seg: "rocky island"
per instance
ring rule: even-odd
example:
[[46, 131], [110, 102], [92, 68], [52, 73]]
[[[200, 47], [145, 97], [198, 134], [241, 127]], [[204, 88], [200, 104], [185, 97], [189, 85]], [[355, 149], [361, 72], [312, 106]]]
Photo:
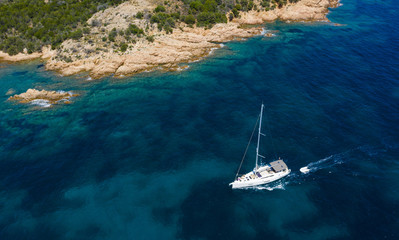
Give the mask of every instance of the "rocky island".
[[70, 98], [78, 95], [70, 92], [60, 91], [51, 91], [41, 90], [41, 91], [34, 89], [28, 89], [25, 93], [17, 94], [13, 96], [9, 97], [9, 100], [15, 100], [21, 103], [31, 103], [45, 107], [49, 107], [54, 104], [64, 103], [66, 104], [70, 103]]
[[[130, 0], [128, 1], [104, 1], [103, 5], [90, 5], [92, 15], [86, 15], [73, 22], [71, 27], [60, 28], [61, 35], [53, 35], [40, 32], [43, 28], [32, 26], [26, 26], [27, 31], [33, 35], [34, 42], [18, 43], [19, 39], [14, 39], [18, 44], [17, 48], [9, 44], [10, 38], [17, 38], [28, 33], [19, 33], [15, 31], [14, 37], [7, 29], [0, 39], [0, 59], [7, 61], [19, 61], [39, 58], [46, 59], [46, 69], [56, 71], [64, 75], [70, 75], [88, 71], [92, 78], [98, 78], [109, 75], [124, 76], [147, 70], [149, 71], [160, 67], [167, 70], [177, 69], [177, 63], [197, 60], [209, 54], [212, 49], [221, 47], [221, 43], [237, 39], [247, 38], [262, 33], [262, 27], [245, 27], [248, 25], [261, 24], [267, 21], [274, 21], [278, 19], [285, 21], [327, 21], [328, 8], [338, 6], [338, 0], [239, 0], [186, 0], [182, 1], [172, 0], [168, 1], [150, 0]], [[52, 4], [59, 1], [47, 1], [41, 4]], [[60, 6], [69, 1], [63, 1]], [[3, 8], [8, 4], [3, 2]], [[58, 5], [52, 7], [59, 9]]]

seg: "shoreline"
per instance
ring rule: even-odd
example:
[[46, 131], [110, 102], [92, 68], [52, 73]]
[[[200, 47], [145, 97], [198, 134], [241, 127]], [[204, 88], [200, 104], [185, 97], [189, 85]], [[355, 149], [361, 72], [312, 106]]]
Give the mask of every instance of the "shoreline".
[[[0, 51], [0, 61], [15, 63], [40, 59], [45, 60], [45, 70], [55, 71], [66, 77], [88, 71], [90, 79], [97, 79], [108, 76], [119, 77], [125, 77], [146, 71], [152, 71], [160, 68], [167, 71], [177, 71], [180, 64], [198, 61], [210, 55], [214, 49], [220, 48], [221, 44], [234, 40], [246, 39], [260, 34], [265, 30], [261, 27], [252, 27], [246, 28], [241, 26], [252, 26], [280, 20], [287, 22], [312, 22], [329, 21], [327, 17], [330, 8], [335, 8], [340, 5], [339, 0], [301, 0], [294, 4], [290, 3], [283, 7], [267, 11], [259, 11], [240, 12], [240, 18], [235, 19], [231, 22], [216, 24], [210, 29], [196, 27], [192, 28], [182, 25], [174, 29], [173, 33], [167, 34], [153, 30], [155, 42], [140, 41], [123, 53], [112, 50], [84, 56], [84, 51], [79, 51], [79, 57], [69, 62], [56, 59], [58, 50], [53, 50], [49, 47], [43, 47], [42, 52], [35, 52], [31, 54], [22, 53], [12, 56]], [[81, 50], [85, 50], [90, 47], [78, 41], [67, 40], [62, 44], [66, 49], [84, 45]], [[129, 8], [129, 1], [109, 10], [114, 12]], [[69, 57], [75, 58], [75, 54], [71, 53]]]

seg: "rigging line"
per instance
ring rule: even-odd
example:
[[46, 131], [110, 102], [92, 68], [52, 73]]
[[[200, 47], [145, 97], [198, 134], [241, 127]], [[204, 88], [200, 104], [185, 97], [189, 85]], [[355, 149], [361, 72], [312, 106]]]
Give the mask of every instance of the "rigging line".
[[256, 129], [256, 127], [258, 123], [260, 118], [260, 113], [259, 115], [253, 130], [249, 141], [248, 143], [245, 151], [240, 164], [236, 175], [235, 178], [236, 180], [237, 178], [237, 177], [240, 171], [242, 164], [244, 160], [250, 144], [253, 137], [254, 133]]
[[266, 112], [265, 116], [266, 114], [266, 124], [270, 135], [273, 151], [273, 153], [276, 160], [277, 158], [276, 149], [274, 143], [272, 135], [270, 128], [270, 124], [269, 122], [268, 115]]

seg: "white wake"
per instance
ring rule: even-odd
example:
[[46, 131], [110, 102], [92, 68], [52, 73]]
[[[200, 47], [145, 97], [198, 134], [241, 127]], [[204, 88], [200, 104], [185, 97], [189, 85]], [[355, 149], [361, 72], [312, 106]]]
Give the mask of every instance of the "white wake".
[[302, 174], [307, 174], [311, 172], [315, 172], [319, 170], [329, 168], [335, 165], [337, 165], [341, 164], [345, 162], [344, 160], [345, 160], [349, 153], [350, 153], [355, 149], [352, 149], [345, 152], [337, 154], [334, 154], [327, 157], [314, 162], [312, 162], [305, 166], [301, 168], [300, 167], [300, 172], [304, 173]]
[[[261, 185], [249, 187], [244, 188], [242, 189], [249, 190], [261, 191], [265, 190], [272, 191], [277, 189], [280, 190], [285, 190], [285, 186], [289, 183], [288, 182], [284, 180], [286, 179], [281, 179], [274, 182], [269, 183]], [[290, 175], [286, 176], [289, 177], [289, 176]]]

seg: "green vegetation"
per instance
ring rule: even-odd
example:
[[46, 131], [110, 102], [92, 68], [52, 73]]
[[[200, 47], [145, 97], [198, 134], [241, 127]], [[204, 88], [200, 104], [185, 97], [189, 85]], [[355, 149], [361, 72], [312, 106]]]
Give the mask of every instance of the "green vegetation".
[[227, 22], [226, 13], [229, 9], [225, 7], [222, 0], [196, 0], [189, 3], [189, 11], [196, 19], [197, 26], [206, 26], [210, 27], [216, 23], [223, 23]]
[[[170, 2], [165, 1], [163, 5], [159, 5], [155, 8], [154, 13], [151, 17], [150, 22], [153, 24], [157, 24], [159, 30], [164, 30], [168, 33], [173, 31], [174, 24], [172, 20], [176, 22], [183, 22], [191, 26], [195, 24], [200, 27], [211, 27], [217, 23], [224, 23], [240, 17], [240, 11], [261, 10], [268, 10], [277, 6], [281, 7], [287, 3], [287, 0], [261, 0], [260, 5], [255, 4], [253, 0], [177, 0], [182, 2], [182, 4], [171, 5]], [[291, 2], [296, 2], [300, 0], [291, 0]]]
[[181, 0], [183, 3], [183, 5], [173, 5], [166, 1], [165, 0], [164, 5], [159, 5], [154, 9], [154, 13], [150, 18], [150, 24], [157, 24], [158, 30], [163, 30], [167, 33], [172, 33], [174, 28], [176, 27], [176, 22], [183, 22], [191, 26], [195, 24], [198, 26], [203, 26], [210, 27], [217, 23], [223, 23], [227, 22], [226, 14], [231, 8], [226, 7], [223, 1], [230, 1], [228, 0]]
[[109, 34], [108, 35], [108, 40], [112, 42], [115, 42], [115, 37], [117, 36], [117, 32], [116, 28], [113, 28]]
[[207, 12], [203, 12], [197, 15], [197, 26], [206, 26], [210, 27], [214, 24], [216, 23], [220, 23], [227, 22], [227, 19], [225, 15], [221, 13]]
[[261, 6], [265, 8], [269, 8], [270, 6], [270, 2], [272, 1], [268, 0], [262, 0], [261, 5]]
[[158, 5], [155, 9], [154, 11], [158, 13], [159, 12], [165, 12], [166, 10], [166, 8], [162, 5]]
[[66, 39], [79, 39], [85, 34], [89, 33], [91, 29], [86, 29], [86, 21], [96, 12], [104, 9], [109, 6], [120, 4], [124, 0], [53, 0], [46, 3], [42, 0], [5, 0], [0, 2], [0, 50], [13, 55], [23, 51], [25, 47], [29, 53], [40, 50], [43, 45], [51, 45], [54, 50]]
[[183, 20], [186, 24], [195, 24], [196, 20], [194, 16], [192, 14], [188, 14], [190, 15], [185, 16], [182, 18]]
[[147, 36], [146, 39], [150, 42], [154, 42], [154, 36]]
[[158, 28], [161, 32], [162, 29], [166, 31], [166, 33], [172, 33], [173, 29], [177, 23], [174, 22], [180, 18], [180, 15], [177, 13], [168, 14], [163, 12], [159, 12], [155, 14], [150, 18], [150, 23], [157, 23]]
[[[287, 4], [288, 2], [287, 0], [261, 0], [261, 6], [266, 10], [272, 10], [276, 7], [280, 8]], [[300, 0], [290, 0], [289, 2], [294, 3], [298, 2]]]
[[123, 42], [123, 43], [120, 44], [120, 50], [121, 52], [125, 52], [127, 50], [128, 46], [128, 44], [127, 44]]
[[239, 12], [237, 8], [233, 8], [232, 10], [233, 16], [234, 18], [238, 18], [239, 16]]
[[[241, 0], [239, 5], [238, 3], [236, 6], [236, 8], [239, 10], [245, 11], [249, 11], [253, 9], [254, 7], [254, 2], [251, 0]], [[237, 8], [238, 4], [240, 8], [240, 9]]]
[[136, 35], [140, 37], [142, 35], [144, 35], [144, 30], [138, 27], [134, 24], [130, 24], [128, 28], [126, 29], [125, 34], [126, 36], [131, 35], [131, 34]]
[[145, 16], [144, 15], [143, 12], [139, 12], [136, 14], [136, 18], [141, 19]]
[[77, 29], [77, 30], [70, 33], [69, 37], [76, 40], [81, 39], [79, 38], [83, 37], [83, 34], [81, 29]]
[[[224, 23], [240, 17], [240, 12], [254, 10], [268, 10], [284, 6], [289, 1], [285, 0], [261, 0], [255, 4], [253, 0], [173, 0], [165, 1], [156, 7], [152, 13], [145, 12], [137, 12], [135, 16], [138, 19], [146, 19], [151, 23], [145, 26], [146, 31], [131, 23], [127, 29], [113, 29], [108, 33], [104, 27], [108, 24], [94, 18], [89, 27], [86, 22], [93, 14], [114, 5], [119, 4], [127, 0], [51, 0], [46, 3], [42, 0], [0, 0], [0, 50], [14, 55], [27, 49], [28, 53], [41, 50], [42, 46], [51, 45], [53, 49], [57, 49], [63, 41], [69, 39], [90, 41], [91, 27], [98, 27], [101, 32], [100, 39], [106, 44], [103, 46], [119, 46], [122, 52], [127, 51], [127, 43], [135, 43], [138, 37], [145, 37], [149, 42], [154, 42], [154, 36], [145, 36], [152, 24], [156, 25], [159, 30], [170, 34], [182, 22], [191, 27], [195, 25], [209, 28], [218, 23]], [[289, 0], [294, 3], [300, 0]]]

